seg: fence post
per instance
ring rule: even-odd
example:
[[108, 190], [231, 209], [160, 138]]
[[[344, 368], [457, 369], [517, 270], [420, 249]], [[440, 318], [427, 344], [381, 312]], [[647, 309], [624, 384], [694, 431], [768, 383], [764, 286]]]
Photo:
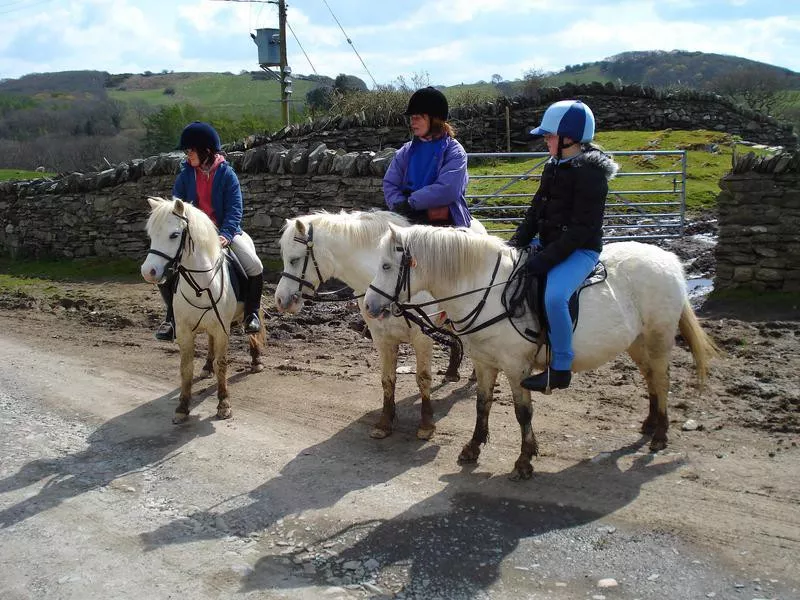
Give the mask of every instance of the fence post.
[[510, 114], [509, 107], [507, 104], [505, 107], [506, 137], [506, 151], [511, 153], [510, 129]]

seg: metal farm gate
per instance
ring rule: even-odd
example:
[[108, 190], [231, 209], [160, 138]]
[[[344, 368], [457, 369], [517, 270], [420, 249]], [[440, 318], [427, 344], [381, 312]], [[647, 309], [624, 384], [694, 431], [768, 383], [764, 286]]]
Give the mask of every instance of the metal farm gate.
[[[618, 174], [610, 183], [605, 215], [604, 240], [611, 241], [674, 238], [683, 236], [686, 198], [686, 150], [669, 151], [606, 151], [621, 165]], [[550, 155], [543, 152], [519, 153], [468, 153], [470, 179], [466, 199], [472, 213], [494, 234], [512, 233], [522, 219], [539, 184], [543, 167]]]

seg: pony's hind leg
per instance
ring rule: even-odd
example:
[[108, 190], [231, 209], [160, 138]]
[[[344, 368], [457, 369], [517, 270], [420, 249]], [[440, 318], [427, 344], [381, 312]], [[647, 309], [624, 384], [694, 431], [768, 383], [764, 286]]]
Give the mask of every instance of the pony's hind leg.
[[204, 379], [211, 377], [213, 373], [215, 356], [214, 355], [214, 345], [213, 338], [209, 333], [208, 338], [208, 347], [207, 351], [206, 360], [199, 376]]
[[258, 332], [253, 334], [249, 334], [248, 339], [249, 351], [251, 358], [251, 372], [255, 373], [262, 371], [264, 367], [261, 358], [262, 352], [265, 346], [266, 340], [266, 324], [263, 309], [260, 313], [260, 321], [262, 326]]
[[532, 428], [532, 405], [530, 391], [521, 387], [519, 383], [526, 375], [527, 371], [508, 378], [514, 402], [515, 415], [521, 430], [521, 447], [520, 454], [515, 463], [514, 468], [508, 477], [512, 480], [523, 480], [530, 479], [533, 473], [532, 456], [538, 456], [538, 443]]
[[192, 387], [195, 336], [191, 333], [181, 335], [181, 330], [179, 329], [178, 342], [180, 350], [180, 363], [181, 389], [179, 399], [179, 404], [173, 417], [173, 423], [178, 424], [187, 420], [189, 415]]
[[420, 422], [417, 430], [416, 437], [421, 440], [429, 440], [435, 432], [431, 394], [432, 374], [431, 369], [433, 345], [430, 338], [420, 333], [413, 341], [416, 359], [416, 380], [421, 396], [421, 411]]
[[498, 373], [498, 369], [481, 364], [475, 363], [475, 368], [477, 379], [476, 422], [472, 438], [463, 448], [458, 458], [458, 463], [473, 463], [477, 462], [481, 450], [480, 446], [486, 443], [488, 436], [488, 421], [493, 399], [493, 392]]
[[463, 358], [463, 352], [460, 345], [454, 341], [449, 347], [449, 360], [447, 369], [444, 375], [444, 380], [448, 382], [458, 382], [460, 379], [459, 368]]
[[667, 433], [669, 426], [667, 406], [669, 387], [669, 362], [672, 345], [672, 339], [661, 335], [645, 337], [641, 334], [628, 349], [629, 354], [639, 368], [646, 382], [648, 390], [649, 406], [648, 416], [642, 423], [641, 432], [646, 435], [652, 435], [650, 449], [655, 452], [665, 448], [668, 441]]
[[218, 398], [217, 415], [218, 419], [227, 419], [232, 416], [232, 412], [230, 403], [228, 399], [229, 395], [227, 381], [227, 354], [229, 339], [223, 332], [213, 337], [209, 336], [209, 343], [213, 340], [215, 357], [214, 366], [217, 379], [217, 394]]
[[370, 433], [370, 437], [377, 439], [382, 439], [391, 435], [395, 416], [395, 399], [396, 369], [398, 353], [398, 344], [377, 343], [378, 349], [380, 355], [382, 372], [381, 375], [381, 380], [383, 392], [383, 409], [380, 419]]

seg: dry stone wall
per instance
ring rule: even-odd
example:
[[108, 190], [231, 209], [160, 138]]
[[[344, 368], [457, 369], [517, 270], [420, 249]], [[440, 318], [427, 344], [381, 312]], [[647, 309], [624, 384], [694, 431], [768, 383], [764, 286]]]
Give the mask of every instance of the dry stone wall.
[[731, 172], [720, 181], [722, 192], [718, 198], [719, 238], [716, 250], [716, 274], [714, 284], [716, 290], [739, 289], [754, 291], [800, 292], [800, 153], [783, 153], [767, 158], [758, 158], [752, 153], [736, 159]]
[[[168, 154], [129, 162], [103, 172], [85, 175], [75, 174], [53, 181], [7, 182], [0, 184], [0, 252], [13, 257], [42, 257], [75, 258], [94, 256], [143, 259], [150, 243], [144, 230], [149, 211], [146, 196], [169, 197], [183, 155]], [[243, 227], [253, 237], [261, 258], [274, 267], [281, 257], [277, 243], [285, 219], [317, 210], [364, 209], [383, 206], [382, 177], [395, 151], [346, 153], [342, 150], [331, 150], [323, 145], [286, 147], [268, 144], [245, 152], [233, 152], [227, 157], [239, 174], [245, 200]]]

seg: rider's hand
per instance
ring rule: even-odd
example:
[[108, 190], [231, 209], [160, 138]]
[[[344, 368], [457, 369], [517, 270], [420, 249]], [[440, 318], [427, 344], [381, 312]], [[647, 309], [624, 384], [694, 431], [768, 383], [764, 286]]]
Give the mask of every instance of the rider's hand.
[[529, 274], [538, 276], [546, 274], [549, 270], [549, 266], [539, 253], [531, 253], [526, 262], [526, 269]]
[[230, 243], [228, 239], [220, 234], [219, 239], [220, 243], [222, 247], [222, 248], [226, 248]]
[[393, 206], [392, 210], [397, 213], [408, 217], [415, 212], [411, 207], [408, 199], [404, 199]]

